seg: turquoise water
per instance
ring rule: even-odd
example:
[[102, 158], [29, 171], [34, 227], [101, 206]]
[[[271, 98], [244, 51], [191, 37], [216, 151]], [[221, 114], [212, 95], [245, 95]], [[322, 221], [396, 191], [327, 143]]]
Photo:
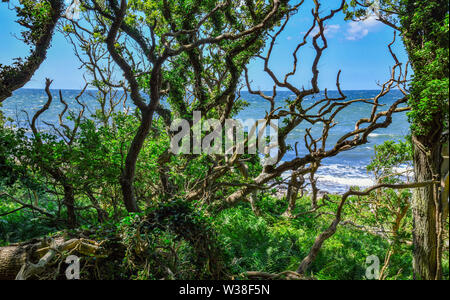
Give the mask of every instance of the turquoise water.
[[[399, 113], [394, 115], [392, 125], [386, 129], [380, 129], [369, 135], [369, 142], [366, 144], [323, 161], [323, 166], [318, 170], [319, 188], [331, 192], [343, 192], [350, 186], [369, 186], [373, 183], [371, 175], [367, 173], [365, 168], [373, 155], [373, 146], [382, 143], [387, 140], [399, 140], [409, 133], [409, 125], [407, 121], [406, 113]], [[5, 115], [24, 125], [27, 119], [27, 112], [31, 119], [32, 113], [40, 109], [47, 100], [47, 96], [43, 90], [29, 89], [22, 89], [15, 92], [12, 97], [4, 101], [2, 109]], [[360, 118], [369, 116], [372, 108], [369, 104], [357, 103], [343, 110], [335, 119], [336, 125], [330, 132], [327, 149], [332, 148], [335, 142], [345, 133], [354, 129], [355, 123]], [[263, 118], [270, 106], [266, 100], [250, 94], [243, 91], [242, 96], [249, 104], [236, 118], [243, 119], [258, 119]], [[58, 100], [58, 91], [55, 90], [51, 92], [55, 98], [50, 109], [41, 116], [41, 120], [58, 125], [58, 114], [64, 106]], [[294, 145], [298, 140], [299, 144], [299, 155], [305, 154], [304, 143], [305, 129], [311, 127], [306, 124], [298, 127], [288, 136], [288, 143]], [[345, 91], [348, 100], [374, 97], [378, 91]], [[71, 109], [78, 110], [79, 106], [74, 99], [80, 91], [68, 90], [63, 90], [62, 94]], [[94, 112], [97, 106], [93, 98], [94, 92], [88, 91], [80, 100], [88, 105], [88, 112]], [[402, 95], [399, 91], [394, 91], [381, 99], [380, 103], [386, 105], [380, 109], [385, 109]], [[277, 107], [282, 106], [288, 98], [293, 95], [288, 92], [279, 92], [276, 101]], [[321, 135], [322, 127], [316, 125], [312, 130], [313, 136], [317, 137]], [[290, 152], [284, 157], [283, 162], [295, 157], [295, 152]], [[303, 107], [307, 107], [308, 102], [313, 102], [321, 97], [307, 99]], [[336, 96], [336, 92], [329, 92], [330, 97]], [[120, 105], [117, 109], [124, 109]], [[39, 126], [45, 126], [42, 122]]]

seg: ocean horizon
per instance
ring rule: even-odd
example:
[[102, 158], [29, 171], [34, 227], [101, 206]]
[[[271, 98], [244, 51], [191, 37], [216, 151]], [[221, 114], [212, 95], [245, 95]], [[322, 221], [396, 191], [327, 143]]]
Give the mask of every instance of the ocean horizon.
[[[374, 154], [374, 146], [381, 144], [388, 140], [403, 140], [405, 136], [409, 134], [409, 125], [406, 112], [394, 114], [392, 125], [385, 129], [379, 129], [369, 135], [368, 143], [324, 160], [317, 173], [319, 189], [331, 193], [344, 193], [350, 186], [367, 187], [373, 185], [374, 181], [372, 175], [365, 170]], [[5, 116], [17, 121], [27, 120], [26, 113], [30, 115], [42, 107], [47, 100], [47, 95], [43, 89], [26, 88], [15, 91], [11, 97], [4, 101], [1, 109]], [[356, 121], [361, 118], [370, 115], [371, 106], [363, 103], [356, 103], [343, 110], [335, 119], [336, 125], [330, 132], [327, 144], [327, 150], [345, 133], [353, 129]], [[246, 91], [241, 91], [241, 97], [249, 104], [234, 118], [241, 119], [262, 119], [269, 108], [269, 102]], [[60, 89], [51, 89], [54, 100], [50, 109], [41, 116], [41, 120], [58, 125], [58, 114], [64, 106], [58, 100]], [[303, 124], [295, 129], [287, 138], [287, 143], [293, 145], [299, 140], [299, 157], [303, 154], [302, 150], [303, 140], [306, 129], [310, 127]], [[374, 90], [348, 90], [343, 92], [349, 99], [372, 98], [380, 91]], [[69, 105], [69, 109], [76, 110], [80, 107], [75, 101], [75, 97], [79, 94], [81, 90], [61, 89], [62, 96]], [[92, 113], [97, 109], [94, 96], [97, 90], [87, 90], [80, 100], [88, 106], [88, 113]], [[394, 90], [379, 101], [385, 105], [381, 110], [402, 96], [400, 91]], [[277, 107], [283, 105], [293, 94], [287, 91], [279, 91], [276, 100]], [[312, 136], [320, 136], [322, 127], [316, 126], [312, 128]], [[295, 151], [289, 151], [282, 160], [287, 161], [295, 158]], [[305, 99], [305, 105], [320, 98], [323, 93]], [[337, 96], [338, 92], [329, 90], [328, 93], [330, 97]], [[129, 108], [133, 107], [131, 100], [128, 100]], [[38, 126], [45, 126], [41, 121]]]

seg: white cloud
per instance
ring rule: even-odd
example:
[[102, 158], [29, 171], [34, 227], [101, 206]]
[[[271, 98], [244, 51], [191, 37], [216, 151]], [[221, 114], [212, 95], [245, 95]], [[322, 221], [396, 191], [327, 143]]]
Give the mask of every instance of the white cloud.
[[340, 29], [340, 25], [336, 24], [337, 25], [327, 25], [325, 28], [324, 34], [328, 37], [332, 37], [337, 33], [338, 33]]
[[[327, 38], [331, 38], [335, 36], [335, 34], [339, 32], [340, 28], [340, 25], [336, 24], [334, 25], [326, 25], [324, 30], [324, 34]], [[319, 28], [317, 27], [315, 27], [311, 33], [310, 36], [314, 36], [318, 34], [319, 32]], [[302, 34], [305, 34], [307, 32], [302, 32]]]
[[347, 40], [353, 40], [351, 41], [359, 40], [363, 38], [368, 35], [371, 30], [379, 24], [375, 16], [372, 16], [363, 21], [349, 23], [346, 34], [345, 36]]

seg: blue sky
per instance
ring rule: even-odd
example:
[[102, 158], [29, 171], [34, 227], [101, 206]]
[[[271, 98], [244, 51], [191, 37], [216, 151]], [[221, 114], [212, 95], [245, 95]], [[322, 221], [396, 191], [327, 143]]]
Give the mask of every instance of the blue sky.
[[[387, 44], [393, 40], [393, 30], [372, 18], [364, 22], [345, 22], [343, 14], [339, 14], [328, 22], [326, 31], [329, 47], [324, 54], [320, 64], [320, 77], [319, 82], [320, 88], [334, 90], [337, 72], [342, 69], [341, 84], [343, 90], [378, 89], [377, 82], [383, 82], [390, 77], [390, 68], [395, 63], [387, 50]], [[61, 34], [57, 33], [49, 50], [47, 59], [25, 88], [42, 88], [46, 77], [54, 79], [53, 88], [62, 89], [79, 89], [83, 87], [83, 70], [79, 69], [80, 63], [73, 54], [72, 48]], [[285, 31], [279, 38], [270, 63], [271, 67], [277, 74], [282, 75], [290, 71], [292, 67], [292, 52], [311, 24], [312, 20], [311, 16], [312, 0], [305, 0], [305, 4], [297, 15], [293, 16]], [[20, 26], [14, 23], [15, 13], [8, 9], [8, 4], [0, 2], [0, 64], [9, 64], [14, 57], [26, 56], [29, 49], [15, 37], [19, 35]], [[292, 83], [299, 87], [308, 87], [311, 75], [311, 63], [313, 56], [312, 45], [307, 45], [299, 55], [301, 63], [296, 76], [291, 79]], [[261, 61], [256, 60], [251, 62], [249, 69], [253, 87], [263, 90], [271, 90], [272, 82], [262, 69]], [[399, 38], [394, 48], [400, 61], [406, 62], [407, 57]], [[322, 9], [322, 13], [328, 13], [331, 8], [335, 8], [338, 4], [338, 0], [325, 0]]]

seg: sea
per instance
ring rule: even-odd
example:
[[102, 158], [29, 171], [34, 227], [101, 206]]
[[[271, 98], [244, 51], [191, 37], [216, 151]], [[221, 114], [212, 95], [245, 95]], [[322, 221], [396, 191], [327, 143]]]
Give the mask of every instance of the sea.
[[[379, 129], [369, 135], [368, 143], [326, 159], [322, 161], [322, 165], [317, 172], [318, 184], [319, 189], [331, 193], [344, 193], [350, 186], [367, 187], [373, 185], [374, 181], [373, 175], [367, 171], [367, 166], [370, 162], [374, 154], [374, 146], [389, 140], [404, 140], [405, 136], [409, 134], [409, 126], [406, 112], [394, 114], [392, 123], [387, 129]], [[5, 100], [1, 108], [3, 114], [18, 123], [25, 124], [27, 119], [32, 117], [33, 112], [38, 110], [48, 101], [44, 90], [34, 89], [21, 89], [14, 92], [12, 97]], [[361, 118], [370, 116], [372, 106], [365, 103], [355, 103], [341, 111], [334, 120], [336, 124], [330, 131], [326, 149], [332, 148], [336, 141], [346, 133], [353, 130], [355, 126], [355, 122]], [[234, 118], [243, 119], [263, 119], [270, 107], [270, 103], [262, 98], [246, 92], [241, 92], [241, 97], [248, 105]], [[322, 126], [305, 123], [297, 127], [287, 138], [287, 143], [293, 145], [298, 141], [298, 153], [300, 157], [305, 154], [304, 137], [306, 130], [311, 127], [311, 132], [314, 138], [321, 136]], [[41, 116], [41, 120], [44, 120], [48, 123], [58, 124], [58, 114], [63, 108], [63, 104], [58, 101], [59, 90], [51, 90], [54, 100], [50, 109]], [[357, 91], [342, 91], [347, 96], [346, 100], [357, 99], [367, 99], [375, 97], [380, 91], [366, 90]], [[75, 99], [80, 92], [76, 90], [61, 90], [62, 96], [71, 109], [75, 111], [80, 108]], [[402, 97], [401, 91], [393, 90], [387, 95], [381, 98], [379, 110], [385, 110], [395, 101]], [[88, 112], [93, 113], [98, 107], [95, 97], [96, 91], [87, 91], [80, 99], [88, 108]], [[293, 98], [293, 93], [280, 91], [276, 96], [276, 108], [286, 106], [286, 101]], [[324, 92], [313, 97], [306, 98], [303, 104], [304, 108], [323, 98]], [[292, 149], [281, 160], [288, 161], [296, 157], [296, 153]], [[328, 91], [329, 97], [338, 97], [337, 91]], [[46, 125], [41, 122], [38, 126], [45, 127]], [[128, 106], [133, 109], [131, 101]], [[117, 109], [124, 109], [122, 105]]]

